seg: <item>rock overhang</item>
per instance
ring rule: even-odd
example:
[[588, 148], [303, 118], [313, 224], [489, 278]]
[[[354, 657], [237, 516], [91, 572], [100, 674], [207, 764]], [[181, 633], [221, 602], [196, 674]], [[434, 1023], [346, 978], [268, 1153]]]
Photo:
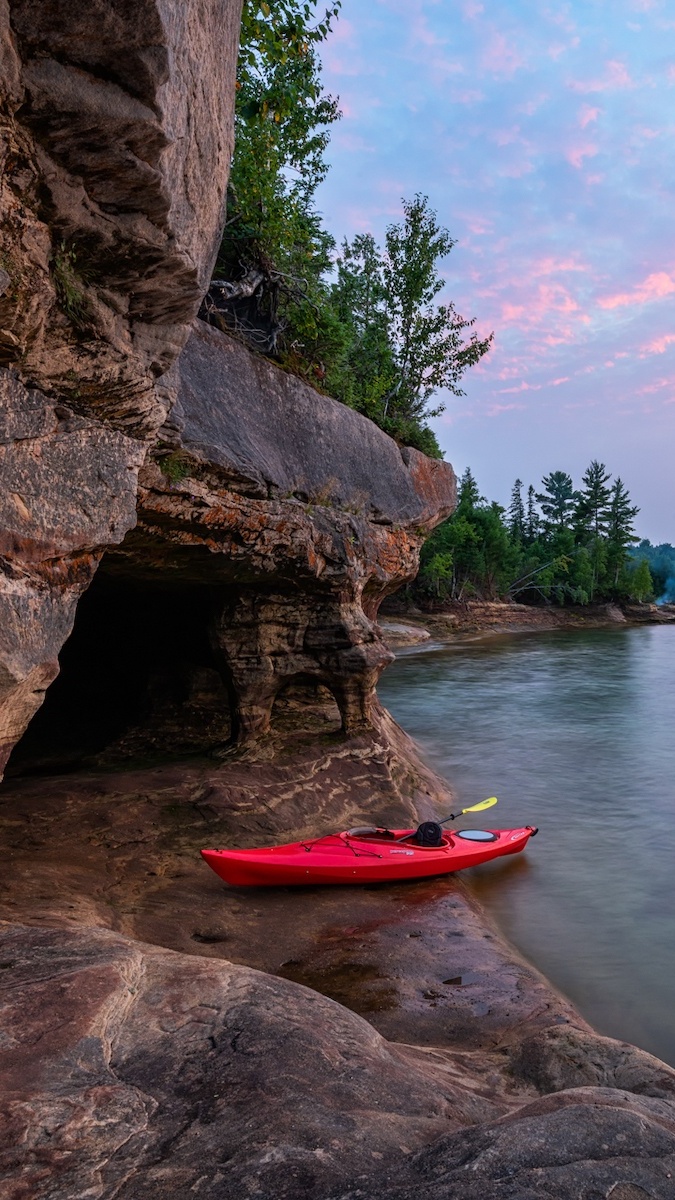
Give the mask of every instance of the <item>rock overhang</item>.
[[370, 420], [252, 352], [230, 336], [198, 320], [172, 372], [171, 382], [178, 397], [161, 436], [201, 462], [218, 467], [225, 485], [242, 494], [261, 499], [296, 499], [364, 517], [376, 524], [417, 528], [424, 533], [453, 511], [456, 500], [456, 480], [450, 464], [429, 458], [409, 446], [402, 449]]

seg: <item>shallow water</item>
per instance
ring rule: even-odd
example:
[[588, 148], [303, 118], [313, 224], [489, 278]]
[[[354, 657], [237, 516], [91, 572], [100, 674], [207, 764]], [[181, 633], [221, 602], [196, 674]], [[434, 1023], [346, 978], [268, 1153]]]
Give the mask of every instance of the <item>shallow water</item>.
[[675, 1066], [675, 628], [658, 627], [508, 636], [402, 652], [380, 681], [379, 696], [402, 726], [422, 745], [430, 762], [448, 779], [463, 806], [496, 793], [500, 802], [487, 821], [463, 819], [465, 823], [507, 826], [538, 824], [540, 833], [520, 858], [467, 871], [463, 878], [509, 938], [577, 1007], [600, 1032], [638, 1044]]

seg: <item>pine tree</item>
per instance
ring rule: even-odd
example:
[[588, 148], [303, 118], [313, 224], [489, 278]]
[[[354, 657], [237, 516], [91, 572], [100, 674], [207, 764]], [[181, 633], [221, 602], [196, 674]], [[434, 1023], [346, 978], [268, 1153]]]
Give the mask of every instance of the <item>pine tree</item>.
[[527, 540], [530, 544], [536, 540], [539, 530], [540, 521], [539, 516], [536, 510], [536, 491], [531, 483], [528, 488], [526, 527], [526, 532]]
[[467, 467], [459, 480], [457, 512], [461, 515], [470, 515], [480, 504], [484, 503], [484, 499], [480, 494], [476, 481], [469, 467]]
[[549, 532], [562, 531], [566, 529], [576, 506], [578, 495], [575, 491], [571, 476], [563, 471], [554, 471], [542, 479], [544, 493], [536, 493], [536, 499], [540, 505], [545, 518], [545, 524]]
[[608, 565], [614, 576], [614, 587], [618, 586], [620, 575], [626, 564], [630, 544], [639, 540], [634, 532], [634, 519], [640, 510], [630, 503], [630, 494], [618, 476], [611, 489], [607, 513], [606, 528], [608, 547]]
[[590, 534], [597, 539], [605, 535], [607, 531], [609, 516], [609, 506], [611, 490], [607, 485], [611, 477], [604, 464], [594, 459], [587, 469], [582, 480], [583, 487], [579, 492], [574, 516], [575, 530], [578, 537], [583, 540], [584, 534]]
[[523, 482], [518, 478], [514, 484], [511, 495], [511, 499], [508, 511], [509, 522], [508, 526], [510, 535], [514, 542], [522, 542], [525, 535], [525, 510], [522, 495]]

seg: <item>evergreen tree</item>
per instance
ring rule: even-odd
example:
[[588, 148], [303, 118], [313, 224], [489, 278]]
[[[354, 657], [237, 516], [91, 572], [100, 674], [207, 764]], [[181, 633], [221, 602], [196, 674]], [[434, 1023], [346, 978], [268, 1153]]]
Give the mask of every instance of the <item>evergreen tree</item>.
[[332, 238], [322, 226], [314, 205], [315, 192], [329, 170], [325, 159], [330, 127], [340, 116], [336, 100], [323, 92], [318, 45], [325, 39], [339, 10], [339, 0], [315, 23], [313, 5], [303, 0], [275, 0], [274, 4], [253, 0], [243, 7], [235, 111], [235, 145], [228, 192], [228, 217], [215, 271], [220, 290], [211, 294], [220, 297], [227, 325], [239, 329], [264, 351], [283, 355], [293, 342], [301, 346], [310, 365], [322, 341], [332, 342], [339, 331], [332, 329], [330, 315], [320, 301], [323, 274], [331, 267]]
[[538, 536], [540, 521], [536, 508], [536, 491], [531, 483], [528, 488], [527, 510], [526, 523], [526, 536], [528, 543], [534, 542]]
[[525, 536], [526, 526], [525, 510], [522, 495], [523, 482], [518, 478], [514, 484], [511, 495], [511, 499], [508, 511], [509, 521], [509, 532], [512, 539], [516, 542], [522, 542]]
[[578, 494], [574, 517], [576, 534], [581, 538], [588, 532], [597, 539], [606, 534], [609, 516], [610, 489], [607, 485], [611, 477], [604, 464], [594, 459], [587, 469], [582, 480], [582, 488]]
[[574, 511], [577, 500], [577, 494], [574, 489], [572, 478], [569, 474], [558, 470], [541, 479], [545, 492], [536, 494], [536, 499], [540, 505], [545, 519], [545, 524], [548, 532], [560, 531], [565, 530]]
[[[456, 513], [435, 530], [423, 548], [418, 593], [433, 595], [435, 600], [492, 599], [506, 595], [528, 603], [587, 604], [596, 599], [651, 596], [656, 586], [657, 594], [675, 598], [675, 550], [670, 546], [652, 547], [649, 542], [641, 542], [639, 550], [631, 553], [631, 544], [637, 540], [633, 530], [638, 508], [631, 503], [629, 493], [619, 477], [608, 490], [609, 498], [605, 505], [602, 494], [609, 477], [603, 464], [593, 463], [584, 476], [588, 514], [581, 542], [575, 524], [580, 500], [568, 473], [555, 471], [543, 479], [544, 492], [538, 496], [530, 486], [526, 511], [522, 503], [522, 481], [515, 481], [507, 520], [504, 508], [483, 498], [470, 468], [465, 469], [459, 482]], [[544, 537], [537, 537], [536, 498], [541, 500], [545, 516]], [[626, 567], [633, 554], [646, 562], [639, 566]], [[658, 577], [649, 574], [649, 565], [653, 560]]]
[[[620, 576], [626, 564], [631, 543], [638, 541], [634, 531], [634, 520], [640, 509], [630, 504], [630, 495], [618, 476], [610, 492], [606, 523], [608, 550], [608, 566], [613, 575], [613, 582], [615, 589], [618, 585]], [[650, 586], [646, 591], [652, 591]]]
[[471, 515], [480, 504], [484, 503], [484, 499], [480, 494], [478, 486], [470, 468], [468, 466], [463, 473], [459, 481], [457, 510], [456, 511], [462, 515]]

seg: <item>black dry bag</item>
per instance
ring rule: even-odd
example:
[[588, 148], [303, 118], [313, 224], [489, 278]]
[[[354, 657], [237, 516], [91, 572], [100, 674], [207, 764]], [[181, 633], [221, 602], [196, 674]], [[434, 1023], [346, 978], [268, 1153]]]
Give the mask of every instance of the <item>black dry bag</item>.
[[425, 821], [419, 825], [415, 835], [414, 841], [418, 844], [427, 847], [440, 847], [443, 843], [443, 831], [441, 825], [436, 822], [430, 821]]

